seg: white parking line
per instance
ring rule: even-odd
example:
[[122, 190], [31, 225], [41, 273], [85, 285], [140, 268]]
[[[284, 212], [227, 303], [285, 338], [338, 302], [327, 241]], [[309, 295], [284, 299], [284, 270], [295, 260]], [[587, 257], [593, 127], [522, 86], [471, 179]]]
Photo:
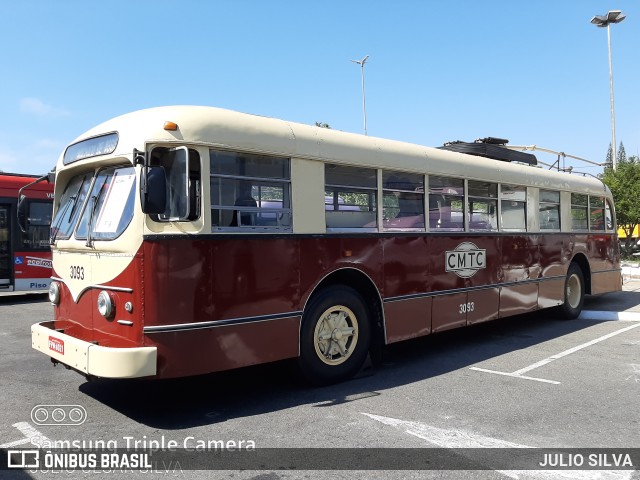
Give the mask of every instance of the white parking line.
[[[418, 422], [409, 421], [362, 412], [360, 413], [383, 424], [399, 429], [410, 435], [417, 437], [441, 448], [459, 449], [500, 448], [530, 449], [535, 447], [519, 444], [496, 438], [484, 436], [473, 432], [456, 429], [445, 429]], [[531, 478], [548, 480], [569, 479], [575, 480], [579, 479], [584, 480], [629, 480], [634, 472], [630, 471], [603, 470], [591, 471], [577, 470], [495, 470], [512, 479]], [[464, 455], [464, 450], [457, 450], [460, 454]]]
[[[17, 428], [24, 436], [25, 438], [11, 442], [6, 443], [0, 445], [0, 448], [9, 448], [30, 443], [34, 445], [42, 445], [50, 440], [31, 425], [27, 422], [19, 422], [12, 425], [12, 426]], [[37, 440], [35, 442], [31, 441], [35, 439]]]
[[521, 379], [536, 381], [544, 383], [548, 383], [557, 385], [561, 383], [557, 381], [540, 378], [521, 375], [514, 373], [504, 372], [476, 367], [470, 367], [470, 371], [471, 370], [482, 372], [495, 374], [504, 376], [515, 377]]
[[560, 382], [544, 379], [526, 376], [522, 375], [525, 373], [545, 365], [593, 345], [630, 330], [640, 327], [640, 322], [631, 325], [602, 336], [590, 341], [559, 353], [546, 358], [540, 361], [528, 366], [512, 372], [503, 372], [475, 367], [470, 367], [471, 370], [519, 378], [554, 384], [560, 384]]

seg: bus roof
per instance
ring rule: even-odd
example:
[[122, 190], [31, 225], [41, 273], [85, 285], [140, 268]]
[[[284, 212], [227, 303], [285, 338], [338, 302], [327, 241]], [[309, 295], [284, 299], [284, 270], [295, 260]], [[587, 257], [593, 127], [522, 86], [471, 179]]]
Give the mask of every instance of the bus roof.
[[[505, 162], [403, 142], [355, 134], [206, 106], [166, 106], [137, 111], [111, 119], [93, 128], [76, 139], [73, 143], [98, 135], [115, 132], [119, 135], [118, 145], [112, 155], [123, 156], [131, 160], [133, 149], [143, 150], [146, 143], [203, 144], [211, 147], [286, 156], [295, 158], [314, 159], [351, 165], [391, 169], [496, 182], [517, 184], [557, 190], [578, 190], [595, 195], [610, 195], [608, 188], [598, 179], [544, 169], [527, 165]], [[172, 132], [163, 128], [166, 121], [177, 123], [178, 129]], [[59, 160], [57, 169], [64, 169], [63, 154]], [[79, 163], [92, 162], [93, 158], [76, 162]]]
[[[0, 172], [0, 197], [6, 197], [17, 198], [18, 192], [21, 188], [28, 184], [37, 180], [41, 176], [14, 173]], [[33, 185], [27, 190], [25, 190], [25, 194], [31, 197], [38, 198], [44, 198], [48, 197], [47, 193], [53, 192], [53, 185], [45, 181]]]

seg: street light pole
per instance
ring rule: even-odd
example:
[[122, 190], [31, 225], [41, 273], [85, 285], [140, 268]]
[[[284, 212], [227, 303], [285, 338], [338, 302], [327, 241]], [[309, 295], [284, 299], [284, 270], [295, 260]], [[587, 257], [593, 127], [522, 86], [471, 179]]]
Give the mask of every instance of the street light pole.
[[366, 108], [365, 87], [364, 70], [364, 66], [370, 55], [366, 55], [362, 60], [351, 60], [351, 61], [360, 65], [362, 74], [362, 93], [363, 105], [364, 127], [364, 132], [367, 136], [367, 129]]
[[607, 27], [608, 47], [609, 68], [610, 80], [610, 92], [611, 114], [612, 136], [612, 166], [615, 171], [617, 164], [616, 139], [615, 130], [614, 90], [614, 86], [612, 68], [611, 37], [610, 30], [610, 25], [613, 23], [621, 23], [626, 17], [621, 11], [618, 10], [614, 11], [609, 11], [605, 16], [594, 16], [590, 22], [601, 28]]

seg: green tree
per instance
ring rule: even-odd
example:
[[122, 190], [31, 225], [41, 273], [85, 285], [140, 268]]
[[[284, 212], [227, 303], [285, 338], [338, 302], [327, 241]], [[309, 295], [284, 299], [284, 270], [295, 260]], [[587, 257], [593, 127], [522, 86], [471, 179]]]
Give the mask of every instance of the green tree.
[[328, 123], [320, 122], [315, 122], [315, 126], [318, 127], [322, 128], [331, 129], [331, 127]]
[[625, 155], [624, 160], [618, 162], [616, 170], [609, 166], [605, 167], [604, 173], [602, 177], [603, 182], [610, 188], [614, 199], [618, 226], [625, 232], [626, 237], [624, 247], [626, 253], [631, 253], [632, 240], [632, 235], [635, 228], [640, 222], [640, 158], [633, 156], [627, 159]]
[[627, 158], [624, 146], [621, 140], [619, 148], [617, 152], [617, 163], [621, 163], [626, 161], [628, 159]]
[[613, 154], [612, 145], [610, 142], [608, 149], [605, 162], [608, 167], [612, 166], [613, 162]]

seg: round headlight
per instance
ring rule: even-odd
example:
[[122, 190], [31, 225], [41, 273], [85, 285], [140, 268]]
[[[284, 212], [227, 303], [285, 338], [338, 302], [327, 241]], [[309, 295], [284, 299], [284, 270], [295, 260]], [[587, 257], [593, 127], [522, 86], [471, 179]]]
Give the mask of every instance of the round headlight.
[[114, 307], [112, 299], [108, 292], [104, 291], [101, 291], [98, 296], [97, 303], [98, 310], [100, 314], [106, 318], [111, 317], [114, 312]]
[[58, 305], [60, 300], [60, 286], [58, 282], [54, 281], [51, 281], [49, 289], [48, 294], [50, 302], [54, 305]]

